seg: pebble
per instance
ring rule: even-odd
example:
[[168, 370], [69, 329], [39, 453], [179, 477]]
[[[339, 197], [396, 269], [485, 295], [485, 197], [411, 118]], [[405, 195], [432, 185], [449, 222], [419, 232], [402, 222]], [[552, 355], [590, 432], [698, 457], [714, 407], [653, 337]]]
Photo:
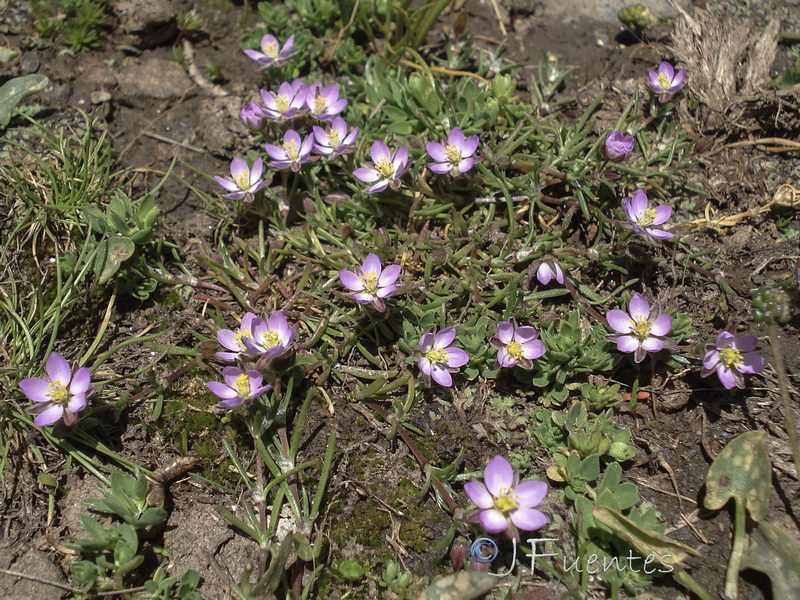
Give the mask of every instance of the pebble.
[[24, 54], [20, 61], [20, 69], [23, 74], [31, 74], [35, 73], [39, 70], [40, 66], [40, 61], [37, 55], [31, 52]]

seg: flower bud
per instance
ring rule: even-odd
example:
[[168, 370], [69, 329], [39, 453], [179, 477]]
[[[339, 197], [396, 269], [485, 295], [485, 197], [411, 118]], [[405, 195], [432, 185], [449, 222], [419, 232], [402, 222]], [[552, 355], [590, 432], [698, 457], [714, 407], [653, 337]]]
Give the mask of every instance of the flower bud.
[[770, 324], [787, 323], [791, 318], [791, 299], [788, 293], [784, 290], [767, 286], [762, 286], [755, 291], [753, 299], [753, 312], [755, 321]]
[[637, 4], [625, 8], [619, 11], [618, 18], [625, 26], [633, 32], [641, 32], [653, 23], [653, 19], [647, 7]]
[[621, 132], [620, 130], [615, 130], [607, 137], [603, 145], [603, 153], [607, 159], [616, 162], [624, 160], [632, 151], [634, 147], [634, 138]]
[[251, 103], [243, 106], [241, 110], [240, 117], [244, 124], [253, 131], [257, 131], [262, 129], [264, 125], [264, 118], [263, 114], [260, 110], [257, 103]]

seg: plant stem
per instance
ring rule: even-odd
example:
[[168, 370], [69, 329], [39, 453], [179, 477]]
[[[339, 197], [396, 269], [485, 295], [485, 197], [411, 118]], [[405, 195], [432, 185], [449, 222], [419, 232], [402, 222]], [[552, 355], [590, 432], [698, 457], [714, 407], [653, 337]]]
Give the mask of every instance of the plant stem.
[[748, 539], [746, 528], [746, 510], [745, 503], [737, 500], [735, 510], [734, 534], [733, 545], [727, 569], [725, 581], [725, 595], [729, 598], [736, 599], [738, 591], [738, 585], [739, 567], [745, 551]]
[[800, 443], [798, 440], [797, 428], [793, 408], [789, 391], [789, 387], [784, 360], [778, 345], [777, 325], [772, 323], [768, 326], [768, 330], [773, 359], [773, 365], [777, 374], [781, 395], [785, 424], [793, 457], [794, 464], [797, 476], [800, 477]]

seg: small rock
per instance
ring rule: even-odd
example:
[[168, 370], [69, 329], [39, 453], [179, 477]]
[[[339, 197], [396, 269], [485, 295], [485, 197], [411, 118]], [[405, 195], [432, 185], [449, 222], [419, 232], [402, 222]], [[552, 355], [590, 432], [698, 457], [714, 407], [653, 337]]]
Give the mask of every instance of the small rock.
[[123, 40], [139, 48], [152, 48], [176, 37], [177, 31], [175, 15], [177, 10], [174, 1], [168, 0], [120, 0], [113, 5], [118, 18], [121, 30], [127, 39]]
[[23, 74], [31, 74], [36, 73], [39, 69], [40, 63], [39, 59], [37, 55], [32, 53], [26, 53], [22, 58], [20, 62], [20, 69]]
[[179, 97], [192, 87], [192, 82], [179, 64], [173, 61], [153, 58], [141, 62], [127, 65], [120, 70], [117, 77], [122, 95], [129, 96], [140, 96], [165, 99], [163, 98]]
[[63, 106], [67, 104], [72, 93], [72, 88], [68, 83], [54, 81], [38, 97], [42, 104], [49, 106]]
[[104, 90], [99, 91], [95, 91], [90, 94], [90, 99], [93, 104], [99, 104], [111, 101], [112, 96], [108, 91]]

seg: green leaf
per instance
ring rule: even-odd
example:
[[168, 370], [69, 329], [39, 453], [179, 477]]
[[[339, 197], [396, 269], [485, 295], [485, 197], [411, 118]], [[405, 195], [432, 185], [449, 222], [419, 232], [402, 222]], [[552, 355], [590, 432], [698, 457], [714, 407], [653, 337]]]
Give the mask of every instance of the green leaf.
[[600, 469], [599, 456], [596, 454], [592, 454], [584, 459], [581, 463], [578, 472], [581, 477], [586, 481], [594, 481], [600, 476]]
[[294, 534], [293, 539], [298, 557], [302, 560], [308, 562], [312, 561], [315, 557], [314, 550], [307, 537], [301, 534]]
[[362, 579], [367, 571], [357, 562], [352, 560], [343, 560], [338, 563], [337, 568], [340, 575], [345, 579], [351, 581], [358, 581]]
[[87, 206], [82, 213], [85, 220], [89, 221], [91, 227], [97, 234], [104, 235], [108, 229], [105, 215], [97, 206]]
[[750, 431], [736, 437], [721, 451], [710, 467], [706, 481], [706, 494], [703, 505], [709, 510], [720, 510], [731, 498], [735, 498], [737, 503], [743, 501], [753, 521], [759, 522], [766, 516], [769, 510], [771, 485], [771, 464], [766, 443], [766, 434], [761, 431]]
[[644, 529], [630, 519], [618, 512], [608, 507], [596, 505], [592, 512], [594, 519], [605, 526], [621, 538], [633, 546], [642, 554], [646, 556], [653, 556], [656, 561], [664, 565], [677, 565], [681, 563], [689, 556], [702, 557], [697, 551], [666, 536], [651, 530]]
[[[135, 244], [130, 238], [119, 236], [114, 236], [102, 241], [98, 247], [98, 259], [102, 256], [103, 260], [100, 264], [99, 283], [104, 284], [110, 280], [118, 271], [122, 262], [129, 259], [135, 253]], [[97, 272], [97, 263], [94, 270]]]
[[133, 525], [140, 528], [157, 525], [163, 522], [168, 518], [168, 514], [163, 508], [157, 507], [148, 507], [141, 516], [136, 519], [125, 519]]
[[56, 479], [52, 475], [48, 473], [40, 473], [37, 477], [38, 482], [42, 485], [55, 488], [58, 487], [58, 483]]
[[46, 88], [49, 83], [49, 79], [42, 75], [34, 74], [15, 78], [5, 83], [0, 89], [0, 130], [5, 129], [8, 125], [12, 115], [17, 106], [29, 96], [42, 91]]
[[435, 581], [419, 596], [416, 600], [472, 600], [481, 596], [500, 583], [501, 578], [488, 573], [475, 571], [457, 573], [445, 576]]
[[770, 579], [772, 586], [772, 598], [800, 598], [800, 550], [794, 541], [788, 535], [777, 529], [767, 521], [761, 521], [752, 532], [749, 552], [741, 564], [742, 569], [753, 569], [766, 574]]

